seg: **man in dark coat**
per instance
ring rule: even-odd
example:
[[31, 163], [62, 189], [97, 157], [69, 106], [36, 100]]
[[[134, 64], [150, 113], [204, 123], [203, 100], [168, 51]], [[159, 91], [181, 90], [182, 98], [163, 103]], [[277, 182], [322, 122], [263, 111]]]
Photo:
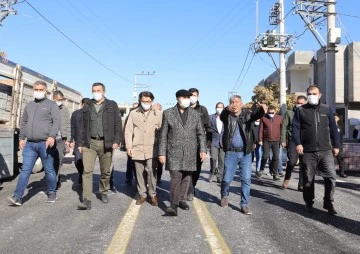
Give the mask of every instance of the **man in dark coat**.
[[80, 126], [77, 140], [79, 144], [79, 149], [83, 156], [84, 169], [82, 178], [83, 182], [83, 201], [77, 208], [81, 210], [87, 210], [91, 209], [91, 203], [93, 184], [93, 174], [96, 157], [99, 157], [101, 177], [99, 186], [100, 198], [103, 203], [108, 203], [108, 197], [107, 193], [110, 188], [110, 179], [112, 158], [113, 150], [119, 147], [121, 140], [121, 124], [119, 110], [117, 103], [113, 101], [109, 100], [105, 97], [105, 86], [101, 83], [94, 83], [92, 86], [93, 100], [88, 101], [84, 106], [82, 110], [82, 116], [80, 120]]
[[[78, 184], [82, 185], [82, 175], [84, 167], [83, 165], [82, 156], [78, 148], [78, 144], [76, 141], [79, 126], [82, 113], [82, 109], [78, 109], [73, 112], [71, 116], [70, 123], [71, 121], [71, 138], [72, 146], [74, 150], [74, 156], [75, 156], [74, 160], [75, 166], [79, 174], [78, 179]], [[91, 100], [88, 98], [83, 98], [81, 102], [81, 108], [82, 108], [87, 100]]]
[[303, 198], [305, 202], [305, 209], [309, 212], [313, 212], [313, 206], [315, 195], [314, 185], [315, 175], [318, 169], [322, 174], [323, 179], [324, 177], [325, 192], [323, 208], [327, 210], [329, 214], [334, 215], [337, 213], [333, 205], [336, 180], [335, 165], [333, 156], [337, 156], [339, 152], [340, 144], [338, 131], [332, 110], [328, 105], [320, 103], [321, 92], [319, 87], [311, 86], [307, 90], [307, 103], [297, 109], [293, 119], [293, 138], [296, 146], [296, 150], [299, 155], [303, 170]]
[[176, 92], [177, 105], [163, 112], [162, 126], [160, 130], [159, 149], [159, 160], [162, 165], [166, 163], [166, 167], [170, 172], [170, 205], [166, 210], [167, 215], [177, 216], [177, 206], [184, 210], [190, 209], [185, 200], [191, 178], [192, 173], [196, 171], [197, 167], [197, 157], [193, 154], [197, 154], [201, 161], [205, 159], [206, 155], [206, 148], [205, 135], [200, 114], [195, 110], [190, 107], [190, 99], [191, 94], [186, 90], [180, 90]]
[[[191, 93], [190, 98], [190, 106], [194, 109], [200, 114], [203, 127], [203, 130], [206, 135], [206, 141], [208, 146], [210, 146], [212, 138], [212, 129], [210, 123], [208, 111], [206, 107], [200, 104], [198, 100], [199, 96], [199, 92], [198, 89], [194, 88], [190, 88], [188, 91]], [[194, 154], [196, 156], [197, 162], [196, 160], [197, 170], [192, 174], [192, 178], [190, 182], [189, 187], [187, 198], [188, 201], [194, 200], [193, 199], [195, 192], [195, 187], [200, 176], [202, 164], [202, 160], [200, 160], [199, 155], [198, 157], [199, 150], [198, 153]], [[198, 148], [200, 149], [200, 144]]]

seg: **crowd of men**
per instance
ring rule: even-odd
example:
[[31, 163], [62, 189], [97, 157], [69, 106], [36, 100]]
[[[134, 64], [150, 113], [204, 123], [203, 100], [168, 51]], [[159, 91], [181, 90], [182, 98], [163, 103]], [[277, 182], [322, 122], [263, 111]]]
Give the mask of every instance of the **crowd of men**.
[[149, 197], [151, 205], [158, 206], [157, 186], [161, 181], [162, 169], [169, 171], [170, 177], [169, 199], [170, 203], [165, 212], [171, 216], [176, 216], [179, 208], [183, 210], [190, 210], [188, 203], [194, 198], [203, 162], [210, 150], [210, 169], [209, 182], [215, 181], [220, 184], [221, 207], [228, 207], [229, 186], [238, 170], [240, 175], [241, 189], [240, 211], [247, 215], [253, 214], [249, 206], [251, 185], [252, 163], [255, 158], [255, 177], [262, 178], [267, 162], [274, 181], [279, 181], [282, 174], [282, 149], [286, 148], [288, 159], [282, 187], [287, 190], [295, 166], [299, 162], [299, 175], [298, 190], [303, 192], [306, 211], [313, 212], [314, 180], [316, 172], [320, 171], [324, 179], [325, 193], [323, 207], [332, 215], [337, 213], [333, 205], [336, 173], [334, 159], [338, 160], [340, 177], [346, 177], [344, 169], [344, 151], [342, 147], [342, 132], [339, 124], [339, 115], [335, 115], [329, 106], [320, 102], [321, 92], [317, 86], [310, 86], [307, 90], [307, 96], [298, 96], [295, 107], [281, 116], [274, 105], [257, 104], [257, 109], [252, 111], [244, 109], [241, 97], [237, 95], [232, 95], [227, 106], [222, 102], [215, 103], [215, 114], [209, 115], [207, 109], [199, 103], [199, 91], [195, 88], [178, 90], [175, 95], [177, 105], [163, 111], [160, 104], [154, 102], [155, 97], [150, 91], [144, 91], [139, 94], [138, 103], [134, 104], [123, 125], [117, 103], [106, 98], [105, 84], [95, 82], [92, 86], [92, 99], [82, 99], [81, 109], [74, 111], [70, 118], [69, 111], [63, 103], [65, 99], [62, 91], [54, 91], [52, 101], [46, 98], [47, 84], [38, 80], [34, 85], [34, 100], [26, 105], [21, 122], [19, 146], [23, 154], [23, 163], [14, 194], [7, 199], [12, 205], [21, 206], [24, 193], [31, 173], [37, 159], [41, 159], [45, 172], [47, 187], [47, 202], [52, 203], [56, 201], [56, 192], [61, 186], [60, 172], [64, 155], [73, 147], [75, 157], [74, 162], [79, 174], [78, 183], [81, 188], [82, 197], [78, 210], [91, 210], [93, 191], [93, 173], [97, 157], [100, 165], [99, 197], [104, 204], [109, 202], [108, 192], [113, 188], [113, 174], [112, 159], [114, 150], [123, 147], [127, 154], [126, 182], [131, 184], [135, 177], [138, 193], [135, 205], [142, 205]]

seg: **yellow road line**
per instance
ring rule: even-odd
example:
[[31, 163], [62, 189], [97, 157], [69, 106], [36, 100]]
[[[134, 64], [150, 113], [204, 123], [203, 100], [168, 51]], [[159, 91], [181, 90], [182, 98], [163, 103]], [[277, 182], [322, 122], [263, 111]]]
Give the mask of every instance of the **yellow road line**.
[[210, 214], [204, 202], [196, 198], [194, 198], [193, 204], [197, 213], [199, 219], [204, 231], [210, 246], [212, 253], [219, 254], [225, 254], [232, 253], [215, 223]]
[[134, 200], [130, 205], [121, 222], [111, 241], [111, 242], [106, 252], [106, 254], [121, 254], [126, 253], [127, 247], [132, 234], [133, 229], [138, 216], [140, 211], [141, 206], [139, 205], [135, 205], [136, 201]]

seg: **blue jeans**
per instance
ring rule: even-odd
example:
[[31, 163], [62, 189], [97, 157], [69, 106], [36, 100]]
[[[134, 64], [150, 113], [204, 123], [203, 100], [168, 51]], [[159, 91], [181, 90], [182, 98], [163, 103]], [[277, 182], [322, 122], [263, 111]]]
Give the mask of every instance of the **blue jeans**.
[[229, 194], [229, 188], [232, 181], [235, 175], [238, 165], [240, 169], [241, 191], [241, 199], [240, 206], [244, 206], [248, 205], [250, 196], [251, 179], [252, 165], [252, 154], [250, 153], [246, 155], [242, 152], [235, 152], [229, 151], [225, 153], [224, 170], [224, 174], [221, 186], [221, 196], [226, 198]]
[[257, 173], [260, 169], [262, 154], [262, 146], [261, 146], [257, 144], [255, 150], [256, 166], [256, 171]]
[[23, 150], [23, 163], [22, 167], [14, 194], [17, 197], [21, 199], [24, 194], [30, 176], [37, 159], [40, 157], [44, 168], [47, 184], [48, 190], [48, 194], [56, 192], [56, 175], [54, 167], [54, 158], [56, 151], [56, 146], [46, 149], [46, 141], [36, 142], [27, 141]]

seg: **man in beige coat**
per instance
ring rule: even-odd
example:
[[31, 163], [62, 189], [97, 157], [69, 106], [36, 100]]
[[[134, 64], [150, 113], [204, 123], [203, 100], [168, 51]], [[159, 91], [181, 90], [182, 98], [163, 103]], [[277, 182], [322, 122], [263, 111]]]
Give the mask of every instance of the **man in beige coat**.
[[147, 195], [147, 185], [149, 195], [151, 198], [151, 203], [154, 207], [158, 205], [158, 200], [156, 194], [156, 180], [157, 172], [156, 172], [158, 160], [158, 134], [162, 121], [162, 112], [152, 107], [152, 103], [154, 99], [153, 93], [146, 91], [139, 93], [139, 100], [140, 106], [130, 112], [125, 129], [125, 141], [127, 153], [134, 161], [137, 180], [137, 185], [139, 196], [136, 202], [137, 205], [141, 205], [146, 201]]

